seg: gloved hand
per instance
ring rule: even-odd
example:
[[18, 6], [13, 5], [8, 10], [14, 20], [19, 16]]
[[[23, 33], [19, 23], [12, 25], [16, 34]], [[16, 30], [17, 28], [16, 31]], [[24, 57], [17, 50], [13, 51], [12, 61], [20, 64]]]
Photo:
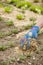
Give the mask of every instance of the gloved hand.
[[27, 49], [30, 48], [30, 38], [37, 38], [38, 34], [39, 28], [38, 26], [33, 26], [31, 30], [26, 34], [24, 36], [20, 41], [20, 47], [23, 48], [25, 43], [27, 43], [27, 47], [26, 45]]

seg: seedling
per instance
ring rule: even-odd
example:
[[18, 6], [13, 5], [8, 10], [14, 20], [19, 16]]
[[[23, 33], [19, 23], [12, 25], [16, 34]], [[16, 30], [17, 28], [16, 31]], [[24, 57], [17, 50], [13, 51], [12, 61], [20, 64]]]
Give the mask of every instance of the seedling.
[[24, 26], [24, 30], [26, 30], [30, 29], [33, 25], [26, 25], [28, 26]]
[[7, 0], [7, 3], [11, 3], [13, 1], [11, 0]]
[[4, 37], [4, 35], [1, 31], [0, 34], [0, 38]]
[[4, 51], [9, 47], [6, 46], [0, 46], [0, 51]]
[[7, 0], [7, 3], [10, 3], [15, 5], [21, 0]]
[[14, 29], [13, 28], [12, 33], [17, 34], [18, 34], [19, 30], [18, 32], [18, 29]]
[[23, 55], [19, 55], [19, 59], [21, 60], [25, 60], [26, 58], [27, 57]]
[[26, 10], [27, 8], [27, 6], [25, 6], [21, 7], [22, 10]]
[[10, 47], [15, 47], [15, 43], [11, 42], [9, 42], [8, 45]]
[[12, 3], [17, 3], [21, 0], [12, 0]]
[[41, 13], [43, 10], [43, 8], [39, 6], [34, 6], [33, 4], [30, 8], [30, 10], [36, 13], [41, 14]]
[[3, 6], [2, 2], [1, 4], [0, 2], [0, 8], [4, 7]]
[[15, 60], [15, 56], [14, 58], [10, 58], [11, 62], [15, 62], [16, 58]]
[[25, 1], [21, 1], [17, 3], [16, 7], [20, 8], [24, 6], [25, 7], [27, 8], [31, 6], [32, 4], [29, 2]]
[[36, 18], [32, 17], [31, 16], [29, 20], [34, 22], [35, 20], [36, 22]]
[[17, 14], [16, 18], [19, 20], [24, 20], [25, 18], [25, 16], [21, 14]]
[[0, 62], [0, 65], [9, 65], [9, 63], [4, 61], [2, 62]]
[[13, 10], [11, 6], [6, 6], [4, 9], [5, 12], [8, 13], [12, 12], [12, 10]]
[[33, 21], [33, 25], [37, 24], [35, 23], [36, 19], [37, 18], [32, 17], [28, 20]]
[[6, 36], [10, 36], [12, 34], [11, 30], [10, 32], [8, 32], [4, 35]]
[[22, 12], [24, 15], [25, 11], [24, 9], [23, 9], [19, 12]]
[[11, 20], [9, 20], [4, 23], [8, 26], [12, 26], [13, 25], [13, 21]]

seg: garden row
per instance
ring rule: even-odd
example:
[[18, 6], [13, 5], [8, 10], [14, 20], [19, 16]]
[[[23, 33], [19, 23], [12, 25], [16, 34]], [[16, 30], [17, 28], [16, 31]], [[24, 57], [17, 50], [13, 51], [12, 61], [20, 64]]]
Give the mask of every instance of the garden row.
[[[34, 5], [31, 3], [27, 1], [23, 0], [7, 0], [6, 3], [8, 4], [12, 4], [18, 8], [22, 9], [23, 11], [27, 9], [29, 9], [29, 10], [39, 14], [42, 14], [43, 12], [43, 7], [35, 5]], [[12, 11], [13, 7], [12, 7], [8, 5], [4, 7], [5, 12], [10, 13]], [[3, 6], [1, 3], [0, 6]], [[38, 1], [39, 0], [37, 0], [37, 1]]]
[[[24, 26], [23, 28], [22, 27], [18, 29], [17, 27], [16, 28], [12, 20], [4, 20], [4, 18], [0, 16], [0, 25], [1, 23], [9, 28], [10, 28], [11, 30], [8, 32], [5, 33], [4, 32], [0, 31], [0, 38], [5, 37], [5, 36], [8, 36], [13, 34], [17, 34], [23, 31], [22, 31], [30, 29], [33, 25], [37, 24], [35, 22], [36, 21], [36, 18], [32, 17], [29, 20], [33, 22], [30, 26], [29, 24], [27, 26]], [[17, 15], [16, 17], [17, 19], [22, 20], [23, 17], [21, 14]], [[13, 29], [11, 29], [10, 27], [13, 26]], [[4, 24], [3, 23], [4, 23]]]
[[[9, 32], [7, 32], [5, 33], [0, 31], [0, 38], [2, 38], [6, 36], [9, 36], [13, 34], [17, 34], [25, 30], [27, 30], [31, 28], [31, 27], [37, 23], [35, 23], [36, 19], [37, 18], [31, 17], [29, 20], [33, 22], [30, 26], [28, 23], [28, 25], [23, 27], [22, 29], [22, 27], [18, 29], [19, 28], [15, 27], [14, 25], [12, 20], [10, 20], [4, 21], [4, 18], [2, 17], [0, 17], [0, 21], [3, 25], [3, 23], [8, 27], [14, 26], [13, 30], [12, 28]], [[21, 15], [17, 15], [17, 17], [19, 20], [22, 16]], [[43, 31], [39, 32], [42, 33]]]

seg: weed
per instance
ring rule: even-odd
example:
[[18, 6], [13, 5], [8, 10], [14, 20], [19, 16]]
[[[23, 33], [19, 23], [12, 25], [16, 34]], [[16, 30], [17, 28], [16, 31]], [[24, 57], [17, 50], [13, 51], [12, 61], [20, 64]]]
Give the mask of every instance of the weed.
[[9, 20], [4, 23], [8, 26], [12, 26], [13, 25], [13, 21], [11, 20]]
[[18, 29], [14, 29], [13, 28], [12, 33], [17, 34], [19, 32]]
[[5, 12], [8, 13], [12, 12], [13, 8], [10, 6], [6, 6], [4, 9]]
[[25, 19], [25, 16], [21, 14], [17, 14], [16, 18], [19, 20], [21, 20]]

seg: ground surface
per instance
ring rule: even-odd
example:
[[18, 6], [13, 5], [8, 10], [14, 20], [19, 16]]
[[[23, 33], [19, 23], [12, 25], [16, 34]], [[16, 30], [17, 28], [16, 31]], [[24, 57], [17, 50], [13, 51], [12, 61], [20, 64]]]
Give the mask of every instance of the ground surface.
[[[37, 14], [28, 10], [25, 10], [24, 16], [25, 15], [25, 19], [24, 20], [18, 20], [18, 19], [16, 19], [16, 15], [19, 14], [19, 13], [22, 14], [21, 9], [16, 8], [15, 6], [12, 5], [13, 8], [13, 11], [12, 12], [8, 14], [8, 13], [6, 13], [3, 11], [3, 8], [0, 8], [0, 15], [3, 19], [2, 21], [0, 21], [0, 32], [4, 33], [4, 35], [3, 34], [0, 34], [0, 46], [5, 46], [3, 48], [5, 48], [5, 50], [4, 51], [1, 49], [1, 51], [0, 51], [0, 65], [2, 65], [3, 64], [3, 65], [43, 65], [43, 34], [41, 34], [38, 36], [38, 38], [36, 42], [38, 42], [35, 44], [37, 46], [37, 48], [32, 48], [26, 51], [22, 51], [18, 46], [19, 45], [19, 40], [18, 40], [22, 35], [26, 34], [28, 32], [28, 30], [23, 30], [23, 27], [32, 24], [33, 22], [29, 20], [30, 17], [35, 17], [37, 20], [35, 22], [38, 22], [43, 20], [43, 15]], [[12, 20], [14, 24], [14, 25], [11, 26], [7, 26], [5, 23], [7, 20]], [[10, 34], [11, 31], [12, 31], [12, 29], [14, 29], [17, 28], [19, 30], [19, 33], [17, 34], [12, 33]], [[37, 43], [39, 43], [37, 44]], [[35, 49], [37, 49], [35, 50]], [[42, 18], [41, 17], [42, 17]], [[5, 34], [6, 34], [6, 35]], [[1, 47], [0, 47], [1, 48]], [[5, 63], [5, 64], [4, 64]]]

